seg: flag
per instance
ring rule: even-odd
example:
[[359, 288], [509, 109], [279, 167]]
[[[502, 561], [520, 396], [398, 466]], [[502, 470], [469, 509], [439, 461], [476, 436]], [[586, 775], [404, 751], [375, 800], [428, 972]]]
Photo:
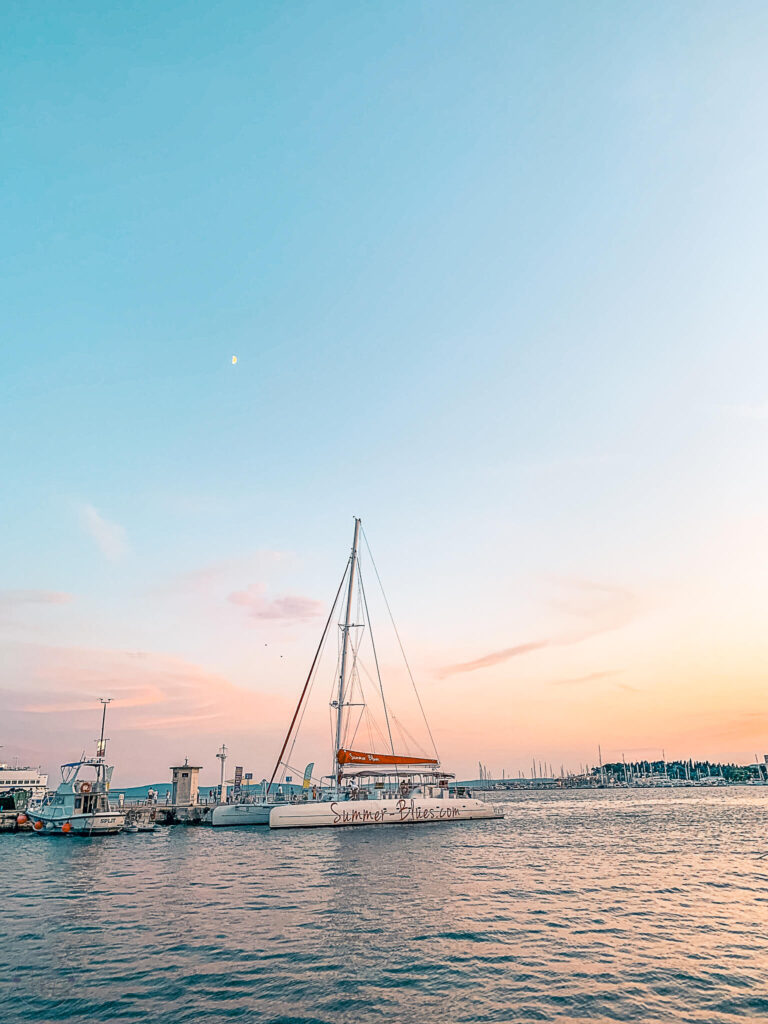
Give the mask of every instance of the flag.
[[303, 789], [308, 789], [310, 785], [312, 772], [314, 768], [314, 762], [307, 764], [305, 770], [303, 780]]

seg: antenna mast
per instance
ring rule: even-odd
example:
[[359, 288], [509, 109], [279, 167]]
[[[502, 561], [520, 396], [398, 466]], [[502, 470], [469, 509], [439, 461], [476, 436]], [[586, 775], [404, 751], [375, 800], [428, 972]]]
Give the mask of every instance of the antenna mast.
[[99, 700], [103, 707], [100, 738], [97, 745], [97, 758], [104, 758], [106, 751], [106, 741], [104, 736], [105, 724], [105, 718], [107, 705], [112, 701], [112, 698], [100, 698]]

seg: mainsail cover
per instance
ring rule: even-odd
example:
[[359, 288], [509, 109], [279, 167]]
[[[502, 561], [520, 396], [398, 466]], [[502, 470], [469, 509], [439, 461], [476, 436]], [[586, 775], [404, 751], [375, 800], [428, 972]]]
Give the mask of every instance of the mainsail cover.
[[343, 748], [338, 750], [337, 759], [339, 765], [350, 764], [381, 765], [431, 765], [435, 766], [439, 764], [437, 760], [424, 757], [417, 757], [394, 754], [386, 754], [363, 752]]

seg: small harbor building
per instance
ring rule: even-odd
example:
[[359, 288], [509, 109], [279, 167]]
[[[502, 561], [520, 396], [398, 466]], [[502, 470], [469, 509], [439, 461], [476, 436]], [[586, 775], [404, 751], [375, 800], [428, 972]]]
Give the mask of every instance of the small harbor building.
[[190, 766], [186, 757], [183, 765], [171, 767], [172, 777], [172, 805], [177, 806], [190, 806], [198, 803], [199, 773], [202, 766]]

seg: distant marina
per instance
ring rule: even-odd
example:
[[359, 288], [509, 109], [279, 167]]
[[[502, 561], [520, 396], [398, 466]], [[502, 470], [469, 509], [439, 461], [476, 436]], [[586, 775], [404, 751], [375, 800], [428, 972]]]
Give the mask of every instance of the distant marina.
[[[503, 807], [492, 799], [491, 787], [482, 787], [480, 792], [455, 783], [455, 776], [443, 767], [366, 538], [366, 549], [394, 630], [432, 750], [427, 754], [401, 725], [400, 729], [386, 698], [360, 562], [363, 524], [356, 516], [351, 550], [269, 782], [264, 780], [259, 790], [247, 796], [242, 790], [250, 775], [237, 765], [231, 792], [225, 784], [226, 745], [217, 754], [222, 772], [217, 790], [200, 800], [199, 772], [202, 766], [185, 762], [172, 767], [171, 792], [165, 794], [165, 805], [158, 805], [158, 792], [148, 790], [145, 802], [134, 803], [129, 814], [123, 793], [114, 804], [109, 798], [113, 767], [106, 762], [105, 719], [110, 698], [102, 698], [101, 732], [95, 755], [62, 764], [59, 788], [38, 799], [28, 793], [25, 804], [9, 808], [12, 828], [30, 827], [41, 836], [101, 836], [123, 831], [134, 833], [153, 831], [156, 821], [166, 824], [209, 824], [216, 827], [259, 825], [273, 829], [350, 827], [497, 820], [504, 817]], [[328, 773], [316, 772], [314, 761], [305, 767], [299, 792], [294, 788], [291, 761], [298, 733], [334, 619], [338, 614], [340, 635], [330, 707], [334, 728], [331, 755], [332, 767]], [[377, 721], [372, 711], [371, 697], [382, 705], [383, 721]], [[366, 639], [373, 657], [367, 667], [360, 654]]]
[[[573, 772], [562, 768], [558, 774], [512, 775], [504, 772], [496, 778], [481, 764], [477, 778], [449, 782], [450, 791], [463, 795], [471, 794], [482, 799], [492, 794], [521, 791], [680, 789], [749, 786], [768, 786], [768, 757], [746, 765], [694, 760], [610, 762]], [[252, 773], [237, 765], [231, 777], [224, 778], [224, 767], [229, 753], [223, 744], [216, 755], [222, 768], [221, 779], [214, 785], [200, 785], [201, 765], [190, 765], [186, 760], [171, 768], [172, 780], [133, 787], [120, 787], [108, 791], [108, 810], [121, 814], [128, 831], [151, 831], [155, 825], [211, 825], [214, 809], [260, 805], [264, 800], [268, 785], [266, 777], [255, 783]], [[32, 830], [33, 814], [45, 798], [55, 798], [56, 791], [47, 789], [48, 776], [37, 768], [0, 764], [0, 832], [23, 832]], [[287, 775], [278, 787], [276, 798], [292, 804], [308, 800], [307, 787]]]
[[[597, 766], [580, 765], [578, 773], [532, 758], [530, 775], [501, 773], [500, 777], [479, 761], [477, 779], [457, 781], [454, 774], [444, 769], [360, 518], [355, 517], [352, 545], [314, 655], [269, 780], [254, 781], [254, 773], [236, 764], [232, 780], [225, 777], [229, 751], [224, 743], [216, 753], [220, 768], [218, 784], [200, 789], [201, 765], [185, 761], [170, 767], [172, 782], [114, 793], [111, 785], [114, 766], [107, 763], [105, 725], [110, 698], [101, 698], [101, 730], [95, 753], [61, 765], [61, 781], [55, 791], [47, 789], [48, 777], [38, 769], [0, 765], [0, 831], [34, 831], [42, 836], [103, 836], [118, 833], [151, 833], [157, 825], [266, 826], [272, 829], [337, 827], [500, 820], [506, 811], [495, 799], [500, 792], [517, 790], [686, 788], [768, 784], [768, 754], [746, 766], [686, 760], [659, 760], [606, 761], [598, 744]], [[361, 564], [363, 542], [367, 553], [366, 568], [378, 585], [431, 750], [427, 752], [396, 717], [386, 695]], [[293, 758], [295, 745], [334, 620], [340, 632], [329, 705], [332, 719], [331, 770], [318, 773], [312, 760], [299, 776]]]

